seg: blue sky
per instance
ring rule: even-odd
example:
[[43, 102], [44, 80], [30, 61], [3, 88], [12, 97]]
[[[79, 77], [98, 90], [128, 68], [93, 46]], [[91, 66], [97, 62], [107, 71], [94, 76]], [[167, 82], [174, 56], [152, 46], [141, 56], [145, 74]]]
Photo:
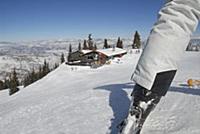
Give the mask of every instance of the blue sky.
[[[9, 41], [32, 40], [48, 39], [69, 38], [86, 38], [89, 33], [92, 33], [94, 38], [117, 38], [118, 36], [126, 38], [128, 37], [132, 37], [135, 30], [138, 30], [142, 37], [145, 38], [148, 36], [149, 32], [157, 17], [157, 13], [163, 4], [164, 0], [99, 0], [0, 0], [0, 41]], [[199, 33], [199, 27], [196, 33]]]

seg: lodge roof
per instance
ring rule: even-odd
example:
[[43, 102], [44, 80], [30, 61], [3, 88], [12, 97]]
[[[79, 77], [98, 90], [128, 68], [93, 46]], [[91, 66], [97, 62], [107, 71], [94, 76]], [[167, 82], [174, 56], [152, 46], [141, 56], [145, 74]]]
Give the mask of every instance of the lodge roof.
[[101, 53], [109, 57], [113, 56], [127, 53], [127, 51], [121, 48], [116, 47], [114, 48], [101, 49], [95, 50], [85, 50], [77, 51], [85, 55], [91, 53], [96, 52], [97, 53]]
[[81, 50], [82, 53], [85, 54], [92, 52], [94, 50]]
[[114, 48], [110, 48], [104, 49], [96, 50], [97, 52], [102, 53], [107, 56], [109, 57], [113, 56], [127, 53], [127, 51], [123, 49], [116, 47]]

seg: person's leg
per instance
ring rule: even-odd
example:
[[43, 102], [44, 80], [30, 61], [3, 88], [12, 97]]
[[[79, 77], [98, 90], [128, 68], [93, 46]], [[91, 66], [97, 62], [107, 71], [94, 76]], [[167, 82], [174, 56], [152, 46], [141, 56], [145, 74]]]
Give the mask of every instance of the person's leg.
[[167, 92], [172, 81], [175, 75], [176, 71], [174, 69], [173, 71], [169, 71], [157, 74], [153, 86], [151, 90], [146, 89], [143, 87], [137, 84], [136, 84], [132, 93], [131, 94], [132, 98], [131, 103], [129, 110], [129, 112], [127, 118], [119, 125], [121, 130], [120, 131], [121, 134], [139, 134], [144, 123], [146, 119], [151, 112], [156, 106], [159, 102], [162, 96], [164, 96]]
[[120, 129], [120, 134], [139, 134], [144, 122], [151, 111], [152, 111], [159, 101], [161, 97], [157, 94], [152, 92], [151, 91], [144, 88], [139, 85], [136, 84], [134, 89], [131, 95], [132, 97], [132, 98], [130, 106], [128, 115], [126, 119], [120, 124], [121, 130]]

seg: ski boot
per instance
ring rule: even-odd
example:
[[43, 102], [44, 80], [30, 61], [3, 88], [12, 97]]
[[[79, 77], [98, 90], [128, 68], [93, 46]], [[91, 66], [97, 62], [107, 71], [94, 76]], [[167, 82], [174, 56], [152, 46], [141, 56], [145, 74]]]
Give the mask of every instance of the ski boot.
[[132, 97], [132, 101], [130, 106], [129, 111], [127, 118], [118, 125], [119, 130], [119, 134], [140, 134], [140, 132], [145, 121], [150, 112], [152, 111], [160, 100], [161, 96], [159, 96], [155, 93], [151, 92], [151, 91], [144, 88], [136, 84], [136, 85], [131, 95]]

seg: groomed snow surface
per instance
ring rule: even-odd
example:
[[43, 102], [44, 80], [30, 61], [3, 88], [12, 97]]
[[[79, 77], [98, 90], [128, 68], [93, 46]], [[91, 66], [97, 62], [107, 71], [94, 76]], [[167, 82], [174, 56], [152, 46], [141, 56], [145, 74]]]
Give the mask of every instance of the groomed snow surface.
[[[109, 134], [117, 134], [116, 126], [126, 116], [130, 102], [130, 94], [134, 85], [130, 80], [131, 75], [139, 58], [139, 54], [132, 54], [128, 54], [119, 60], [116, 59], [112, 61], [110, 65], [106, 65], [97, 69], [92, 69], [88, 67], [73, 67], [62, 64], [59, 68], [52, 72], [42, 79], [31, 85], [20, 90], [21, 91], [12, 96], [8, 96], [8, 91], [0, 91], [0, 134]], [[185, 85], [188, 78], [200, 79], [200, 53], [196, 52], [186, 52], [180, 63], [180, 68], [170, 89], [166, 96], [161, 101], [146, 121], [141, 134], [200, 134], [200, 88], [189, 88]]]

